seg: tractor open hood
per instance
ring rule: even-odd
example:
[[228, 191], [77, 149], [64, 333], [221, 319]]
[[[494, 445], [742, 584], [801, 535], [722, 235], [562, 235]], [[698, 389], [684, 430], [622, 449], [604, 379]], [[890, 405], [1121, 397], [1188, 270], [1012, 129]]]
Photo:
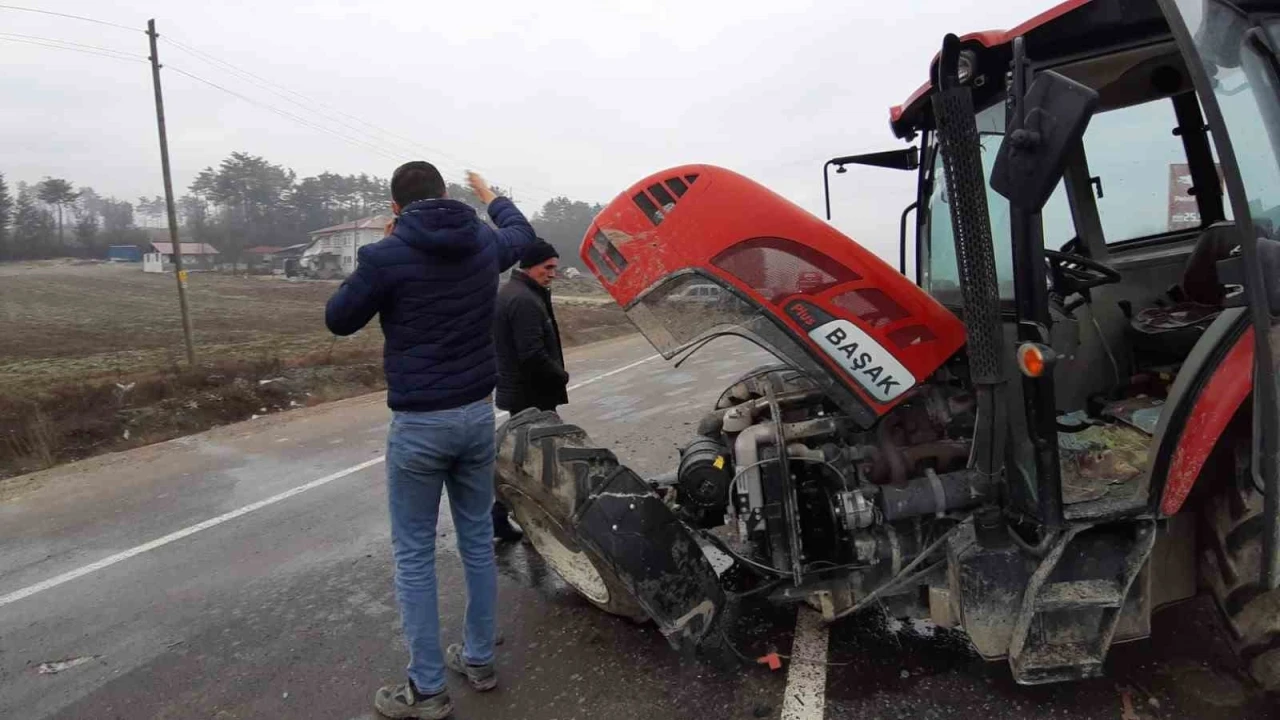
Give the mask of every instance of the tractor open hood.
[[959, 349], [964, 341], [964, 327], [955, 316], [883, 261], [818, 218], [749, 179], [715, 166], [690, 165], [661, 172], [642, 180], [610, 203], [589, 228], [581, 249], [582, 258], [649, 341], [667, 358], [718, 335], [733, 334], [747, 337], [813, 377], [859, 424], [869, 427]]

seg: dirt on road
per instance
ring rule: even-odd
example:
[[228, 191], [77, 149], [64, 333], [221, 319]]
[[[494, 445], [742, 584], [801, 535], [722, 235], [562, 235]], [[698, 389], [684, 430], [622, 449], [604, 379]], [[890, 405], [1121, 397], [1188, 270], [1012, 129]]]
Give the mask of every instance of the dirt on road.
[[[380, 359], [383, 338], [377, 324], [351, 337], [338, 339], [327, 332], [323, 320], [324, 303], [338, 286], [334, 281], [286, 280], [278, 277], [191, 273], [188, 292], [199, 359], [197, 368], [187, 368], [173, 276], [143, 273], [138, 264], [110, 264], [79, 261], [0, 264], [0, 414], [0, 479], [100, 453], [142, 445], [284, 409], [318, 403], [383, 389]], [[633, 332], [624, 314], [612, 304], [568, 302], [556, 310], [567, 347]], [[571, 286], [573, 296], [599, 295], [580, 281]]]

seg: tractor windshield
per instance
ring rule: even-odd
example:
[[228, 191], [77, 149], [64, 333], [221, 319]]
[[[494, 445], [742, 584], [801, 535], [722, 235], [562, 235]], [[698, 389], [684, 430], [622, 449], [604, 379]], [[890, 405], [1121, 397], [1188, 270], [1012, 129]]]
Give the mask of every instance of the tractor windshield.
[[[959, 307], [962, 303], [949, 205], [950, 200], [940, 153], [932, 154], [932, 192], [929, 199], [927, 223], [931, 247], [923, 283], [938, 301], [950, 307]], [[992, 239], [996, 257], [996, 267], [1001, 299], [1012, 300], [1014, 293], [1009, 202], [988, 186], [987, 190]], [[984, 175], [989, 177], [1005, 131], [1005, 106], [999, 103], [979, 112], [976, 119], [980, 136]], [[1051, 241], [1056, 238], [1059, 245], [1074, 236], [1071, 214], [1063, 187], [1060, 183], [1043, 210], [1045, 238]]]
[[[1076, 161], [1079, 173], [1089, 176], [1088, 198], [1077, 196], [1077, 204], [1087, 204], [1090, 212], [1096, 214], [1096, 234], [1101, 243], [1112, 246], [1193, 231], [1201, 225], [1196, 202], [1186, 191], [1190, 181], [1186, 151], [1180, 138], [1174, 131], [1179, 125], [1172, 101], [1165, 96], [1118, 103], [1093, 116], [1083, 140], [1084, 158]], [[962, 304], [950, 216], [948, 187], [941, 169], [942, 157], [935, 151], [925, 230], [929, 240], [921, 282], [939, 302], [954, 308]], [[1009, 201], [987, 186], [988, 203], [1001, 299], [1012, 300], [1014, 292]], [[1079, 235], [1064, 182], [1060, 183], [1041, 212], [1043, 243], [1047, 249], [1060, 250]], [[984, 170], [989, 178], [1003, 136], [1005, 120], [1005, 105], [1000, 102], [977, 113]], [[1260, 122], [1255, 110], [1252, 122]], [[1269, 171], [1275, 176], [1274, 162]]]
[[[940, 152], [933, 152], [932, 191], [929, 201], [927, 222], [930, 241], [930, 250], [923, 284], [935, 298], [946, 306], [957, 307], [962, 304], [960, 281], [955, 252], [954, 235], [950, 214], [950, 195], [942, 168], [943, 159]], [[1008, 299], [1013, 298], [1013, 272], [1008, 201], [987, 187], [993, 246], [995, 251], [1001, 298]], [[984, 174], [989, 176], [1004, 133], [1005, 113], [1003, 104], [996, 104], [978, 113], [977, 122], [980, 135]]]

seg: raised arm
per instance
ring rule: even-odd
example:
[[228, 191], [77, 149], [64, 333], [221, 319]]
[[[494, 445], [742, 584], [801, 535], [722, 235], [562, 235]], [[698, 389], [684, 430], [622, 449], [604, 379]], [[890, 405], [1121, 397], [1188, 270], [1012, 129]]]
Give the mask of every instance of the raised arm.
[[496, 226], [500, 255], [500, 270], [505, 271], [516, 263], [527, 245], [537, 238], [530, 223], [510, 199], [496, 195], [480, 175], [468, 171], [468, 182], [479, 200], [486, 204], [488, 214]]

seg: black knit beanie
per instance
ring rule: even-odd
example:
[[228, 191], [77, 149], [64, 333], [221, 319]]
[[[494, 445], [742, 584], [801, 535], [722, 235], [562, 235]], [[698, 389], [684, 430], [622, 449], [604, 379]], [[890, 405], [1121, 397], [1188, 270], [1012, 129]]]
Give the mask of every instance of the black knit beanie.
[[538, 238], [525, 249], [521, 257], [519, 267], [522, 269], [527, 269], [541, 264], [552, 258], [558, 258], [559, 254], [551, 244], [540, 238]]

